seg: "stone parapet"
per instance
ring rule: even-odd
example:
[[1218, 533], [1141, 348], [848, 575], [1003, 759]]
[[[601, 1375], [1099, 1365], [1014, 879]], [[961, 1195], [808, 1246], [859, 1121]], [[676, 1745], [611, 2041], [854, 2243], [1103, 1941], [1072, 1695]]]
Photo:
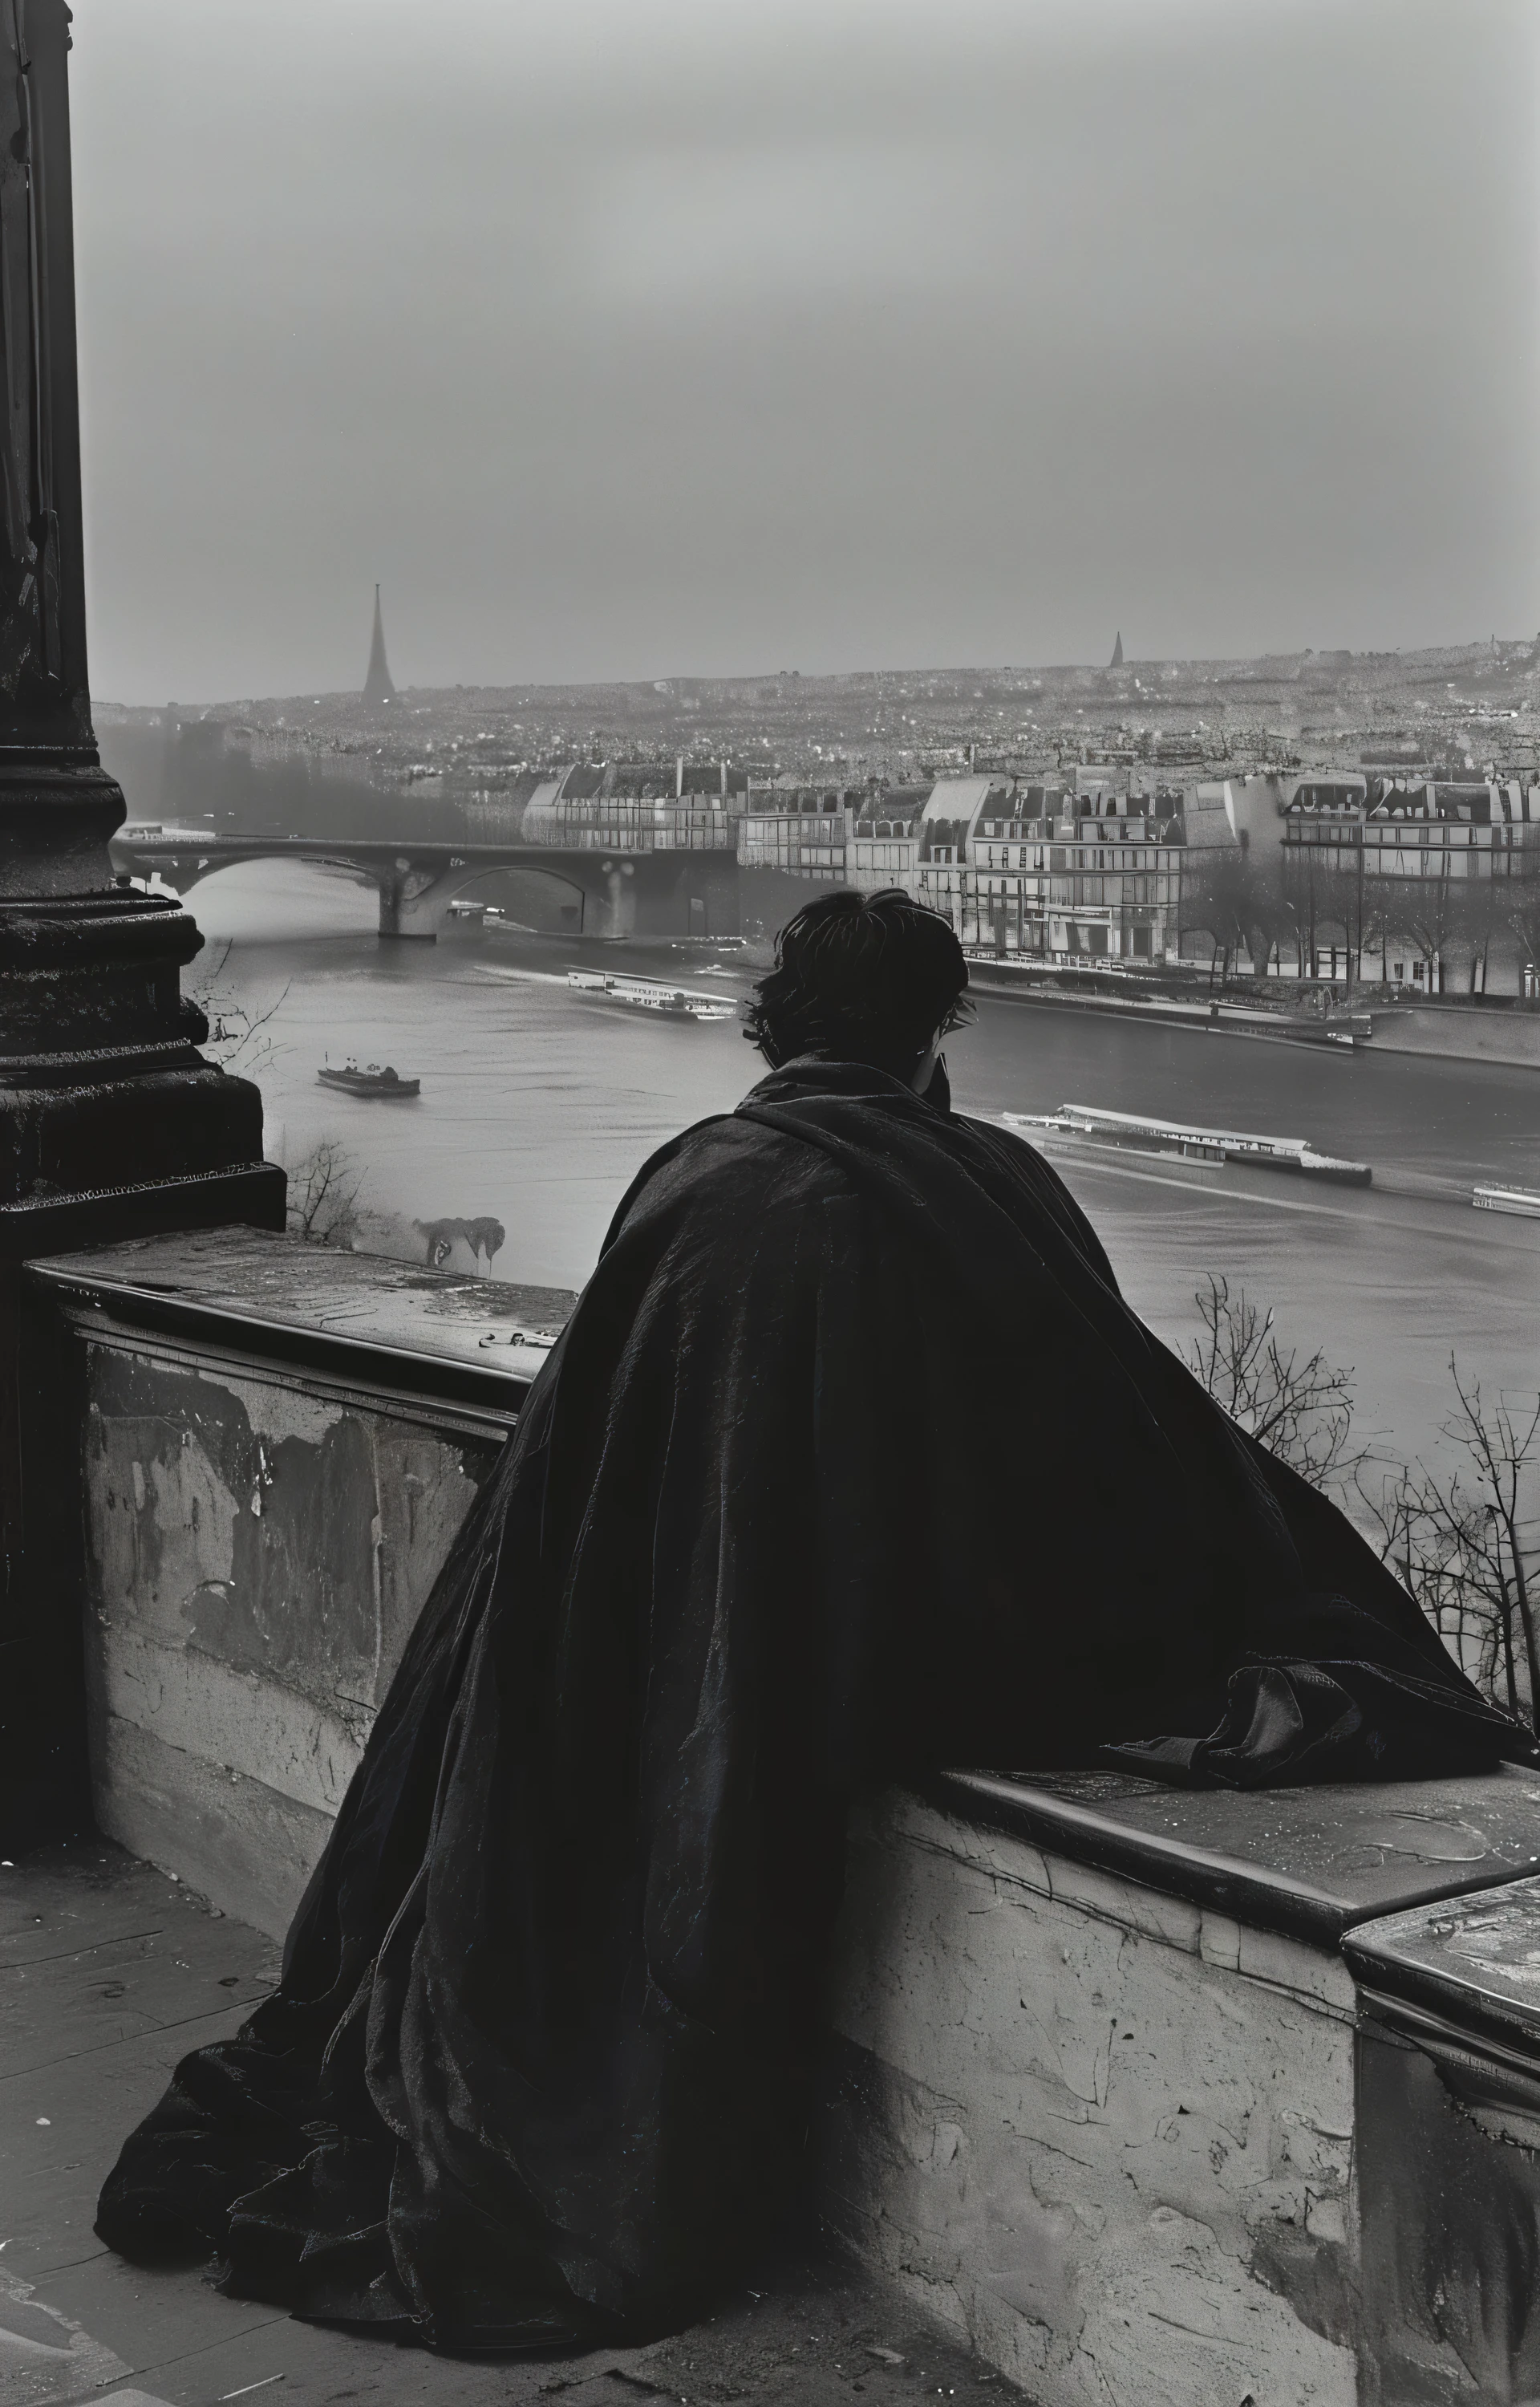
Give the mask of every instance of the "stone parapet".
[[[853, 1815], [813, 2142], [824, 2219], [844, 2244], [1047, 2406], [1396, 2407], [1412, 2400], [1487, 2407], [1540, 2396], [1540, 2325], [1531, 2297], [1540, 2226], [1540, 1782], [1515, 1770], [1466, 1781], [1235, 1793], [1180, 1791], [1123, 1774], [958, 1772], [862, 1801]], [[230, 1230], [34, 1265], [32, 1286], [74, 1350], [81, 1446], [85, 1653], [95, 1810], [104, 1830], [263, 1930], [281, 1932], [319, 1850], [415, 1617], [505, 1438], [571, 1299]]]

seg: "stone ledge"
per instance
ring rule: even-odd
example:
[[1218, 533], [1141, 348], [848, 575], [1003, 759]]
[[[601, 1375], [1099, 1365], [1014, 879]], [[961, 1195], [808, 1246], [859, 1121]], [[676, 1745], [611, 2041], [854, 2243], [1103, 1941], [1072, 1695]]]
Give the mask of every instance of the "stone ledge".
[[1540, 1787], [1533, 1773], [1505, 1766], [1484, 1779], [1284, 1788], [1242, 1795], [1223, 1790], [1190, 1791], [1121, 1773], [945, 1773], [932, 1787], [936, 1802], [968, 1821], [1053, 1847], [1075, 1860], [1262, 1929], [1334, 1945], [1353, 1924], [1540, 1872]]
[[379, 1400], [399, 1389], [413, 1397], [467, 1403], [511, 1420], [544, 1359], [544, 1349], [510, 1342], [520, 1332], [558, 1333], [577, 1299], [568, 1290], [505, 1284], [318, 1246], [256, 1229], [226, 1227], [204, 1232], [139, 1241], [30, 1262], [29, 1275], [77, 1329], [148, 1335], [363, 1386]]

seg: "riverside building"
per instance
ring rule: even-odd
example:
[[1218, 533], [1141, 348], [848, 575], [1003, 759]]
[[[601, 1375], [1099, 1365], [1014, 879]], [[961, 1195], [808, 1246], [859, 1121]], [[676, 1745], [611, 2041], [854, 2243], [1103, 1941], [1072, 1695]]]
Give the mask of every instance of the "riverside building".
[[1417, 992], [1535, 996], [1540, 937], [1540, 777], [1402, 784], [1376, 779], [1361, 800], [1302, 786], [1284, 817], [1285, 892], [1305, 929], [1305, 948], [1342, 957], [1342, 975]]
[[841, 790], [803, 787], [755, 797], [744, 812], [738, 836], [738, 861], [742, 869], [773, 871], [820, 883], [845, 884], [857, 811], [864, 796]]
[[1045, 786], [940, 780], [925, 810], [916, 886], [918, 897], [949, 918], [966, 947], [1060, 964], [1156, 963], [1175, 955], [1183, 843], [1175, 796], [1116, 792], [1101, 785], [1090, 793]]
[[734, 852], [738, 842], [738, 828], [751, 801], [748, 773], [722, 762], [699, 764], [676, 759], [671, 767], [656, 764], [576, 764], [538, 785], [525, 807], [521, 830], [524, 842], [570, 849], [629, 854], [675, 851]]

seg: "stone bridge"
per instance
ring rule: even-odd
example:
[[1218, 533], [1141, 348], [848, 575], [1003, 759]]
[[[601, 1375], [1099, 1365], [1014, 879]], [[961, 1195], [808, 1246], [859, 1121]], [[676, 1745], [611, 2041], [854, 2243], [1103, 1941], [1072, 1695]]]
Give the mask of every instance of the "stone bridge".
[[738, 928], [735, 855], [565, 848], [548, 845], [221, 834], [184, 827], [127, 824], [110, 842], [114, 870], [120, 877], [154, 877], [184, 898], [194, 886], [222, 870], [252, 861], [299, 861], [331, 870], [378, 891], [380, 936], [434, 941], [444, 926], [453, 904], [492, 873], [516, 870], [538, 873], [568, 890], [572, 933], [615, 939], [634, 933], [724, 934]]

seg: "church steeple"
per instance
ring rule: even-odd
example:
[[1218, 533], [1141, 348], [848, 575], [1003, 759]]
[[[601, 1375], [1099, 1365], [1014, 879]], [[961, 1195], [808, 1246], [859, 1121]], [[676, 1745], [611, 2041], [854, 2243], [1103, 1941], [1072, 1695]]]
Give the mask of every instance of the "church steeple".
[[387, 660], [379, 589], [377, 583], [374, 590], [374, 606], [372, 643], [368, 669], [361, 698], [370, 705], [387, 704], [396, 696]]
[[1117, 634], [1113, 652], [1109, 665], [1115, 669], [1123, 666], [1123, 652], [1120, 630]]

